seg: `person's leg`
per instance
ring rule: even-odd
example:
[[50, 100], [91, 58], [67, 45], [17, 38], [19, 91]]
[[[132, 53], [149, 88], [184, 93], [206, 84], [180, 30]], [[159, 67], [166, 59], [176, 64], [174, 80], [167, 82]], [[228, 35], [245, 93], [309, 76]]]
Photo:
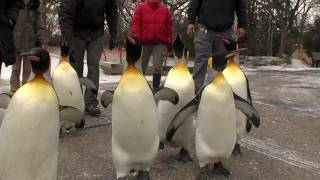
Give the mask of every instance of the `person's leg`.
[[22, 81], [22, 85], [24, 85], [28, 80], [30, 76], [31, 72], [31, 66], [30, 61], [25, 58], [23, 58], [23, 72]]
[[20, 78], [21, 66], [22, 58], [21, 56], [17, 56], [15, 64], [12, 65], [12, 69], [10, 81], [10, 93], [13, 94], [19, 89], [20, 85]]
[[165, 59], [164, 54], [165, 56], [166, 46], [162, 44], [159, 44], [155, 46], [153, 50], [153, 84], [153, 89], [155, 89], [159, 88], [161, 79], [161, 76], [162, 66]]
[[97, 88], [97, 90], [91, 90], [87, 89], [85, 94], [85, 98], [86, 110], [88, 113], [93, 115], [100, 114], [100, 109], [96, 107], [98, 106], [98, 102], [97, 95], [99, 87], [99, 64], [103, 47], [103, 42], [102, 38], [100, 38], [95, 40], [88, 42], [86, 47], [87, 51], [87, 61], [88, 71], [87, 78], [88, 78], [94, 83]]
[[143, 49], [142, 60], [141, 64], [142, 68], [142, 73], [145, 75], [147, 69], [149, 64], [150, 57], [152, 53], [154, 46], [152, 45], [143, 45]]
[[199, 26], [197, 32], [196, 30], [195, 39], [195, 56], [196, 56], [194, 65], [193, 74], [193, 78], [195, 82], [195, 86], [196, 94], [200, 88], [204, 85], [204, 82], [207, 71], [208, 58], [209, 56], [212, 52], [212, 45], [213, 39], [211, 35], [210, 36], [209, 31], [205, 30], [205, 28], [201, 26]]
[[84, 55], [85, 51], [86, 43], [85, 41], [79, 38], [75, 37], [74, 36], [72, 43], [72, 49], [69, 57], [70, 63], [77, 73], [79, 77], [83, 77]]

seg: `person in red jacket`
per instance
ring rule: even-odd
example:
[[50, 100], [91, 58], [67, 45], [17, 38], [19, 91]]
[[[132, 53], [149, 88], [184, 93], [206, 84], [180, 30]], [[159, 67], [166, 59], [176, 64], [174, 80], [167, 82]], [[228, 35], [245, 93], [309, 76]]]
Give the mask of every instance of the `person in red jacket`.
[[167, 49], [167, 45], [172, 43], [172, 34], [173, 28], [171, 11], [170, 13], [169, 9], [165, 5], [161, 3], [161, 0], [145, 0], [147, 1], [141, 4], [135, 9], [134, 14], [132, 21], [131, 31], [132, 35], [137, 36], [141, 38], [143, 45], [142, 64], [142, 72], [144, 75], [148, 66], [151, 53], [153, 56], [153, 89], [157, 89], [160, 85], [162, 64], [163, 64], [165, 57], [165, 53]]

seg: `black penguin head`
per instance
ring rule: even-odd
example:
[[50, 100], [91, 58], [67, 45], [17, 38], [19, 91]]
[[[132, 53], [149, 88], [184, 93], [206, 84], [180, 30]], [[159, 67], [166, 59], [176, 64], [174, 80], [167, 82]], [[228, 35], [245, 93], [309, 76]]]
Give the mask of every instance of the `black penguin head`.
[[179, 34], [177, 34], [177, 36], [173, 44], [173, 47], [174, 55], [180, 59], [183, 58], [184, 54], [184, 47], [183, 43], [180, 38]]
[[213, 60], [212, 64], [212, 68], [216, 70], [217, 71], [223, 71], [223, 70], [227, 65], [227, 61], [226, 56], [228, 52], [226, 48], [222, 38], [218, 38], [214, 40], [212, 44], [212, 56]]
[[50, 56], [48, 51], [42, 48], [33, 48], [25, 52], [20, 53], [21, 56], [27, 57], [30, 61], [32, 68], [32, 70], [35, 74], [40, 75], [47, 71], [50, 66]]
[[68, 57], [69, 56], [70, 48], [69, 46], [63, 45], [61, 47], [61, 56], [64, 57]]
[[227, 65], [227, 61], [226, 57], [227, 53], [223, 52], [216, 52], [212, 55], [213, 57], [212, 68], [216, 70], [217, 71], [223, 71]]
[[127, 36], [126, 43], [126, 59], [128, 63], [129, 64], [133, 64], [140, 59], [142, 51], [142, 42], [140, 38], [132, 36]]

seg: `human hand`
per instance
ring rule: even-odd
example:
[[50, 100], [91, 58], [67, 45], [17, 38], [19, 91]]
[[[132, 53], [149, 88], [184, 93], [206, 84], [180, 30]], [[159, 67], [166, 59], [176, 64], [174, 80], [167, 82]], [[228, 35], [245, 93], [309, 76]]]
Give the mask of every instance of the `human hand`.
[[187, 35], [188, 33], [191, 37], [195, 32], [196, 28], [194, 24], [189, 24], [187, 28]]
[[238, 38], [244, 37], [246, 34], [246, 30], [243, 28], [238, 28], [237, 33]]
[[45, 49], [47, 49], [47, 47], [46, 43], [39, 41], [37, 41], [35, 46], [38, 47]]

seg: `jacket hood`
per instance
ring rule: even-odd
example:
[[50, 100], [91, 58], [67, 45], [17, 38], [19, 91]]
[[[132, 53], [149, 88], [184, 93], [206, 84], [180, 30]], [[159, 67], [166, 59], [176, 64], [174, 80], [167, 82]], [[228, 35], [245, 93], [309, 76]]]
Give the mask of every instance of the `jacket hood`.
[[160, 0], [154, 2], [149, 0], [147, 3], [152, 9], [156, 9], [158, 6], [159, 8], [159, 6], [161, 2]]

